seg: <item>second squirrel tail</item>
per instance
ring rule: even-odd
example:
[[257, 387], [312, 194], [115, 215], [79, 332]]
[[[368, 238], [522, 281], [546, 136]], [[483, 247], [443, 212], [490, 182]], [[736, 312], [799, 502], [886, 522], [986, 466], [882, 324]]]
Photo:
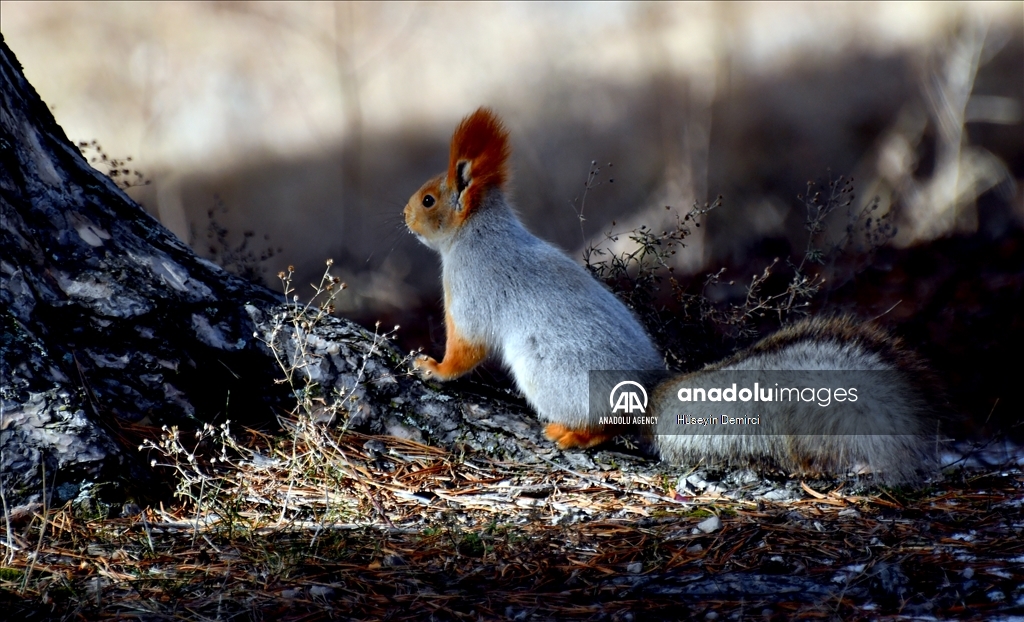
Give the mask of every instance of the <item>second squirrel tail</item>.
[[914, 482], [937, 467], [937, 417], [928, 400], [929, 384], [927, 369], [894, 338], [869, 325], [857, 324], [847, 318], [807, 320], [788, 327], [732, 357], [694, 373], [677, 376], [661, 384], [653, 393], [652, 406], [659, 419], [650, 439], [663, 459], [676, 463], [694, 464], [702, 462], [727, 466], [773, 466], [794, 474], [837, 475], [872, 473], [877, 480], [889, 484]]

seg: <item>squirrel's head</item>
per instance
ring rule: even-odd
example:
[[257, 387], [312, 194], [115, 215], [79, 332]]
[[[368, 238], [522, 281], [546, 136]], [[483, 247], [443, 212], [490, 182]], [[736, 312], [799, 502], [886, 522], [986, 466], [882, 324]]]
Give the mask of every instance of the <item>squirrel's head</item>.
[[487, 108], [481, 108], [462, 120], [451, 140], [449, 168], [447, 172], [428, 181], [411, 197], [404, 210], [406, 224], [422, 241], [433, 247], [458, 231], [466, 220], [481, 207], [489, 191], [502, 189], [509, 177], [507, 161], [509, 155], [508, 132], [494, 113]]

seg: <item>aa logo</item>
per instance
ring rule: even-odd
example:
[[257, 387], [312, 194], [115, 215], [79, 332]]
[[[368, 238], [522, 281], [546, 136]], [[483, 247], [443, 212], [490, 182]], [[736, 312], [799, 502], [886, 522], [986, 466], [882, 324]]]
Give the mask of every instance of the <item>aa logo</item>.
[[[639, 382], [626, 380], [619, 383], [610, 391], [609, 402], [613, 413], [622, 412], [627, 414], [638, 413], [644, 413], [648, 403], [648, 397], [645, 389]], [[631, 388], [622, 388], [632, 384], [639, 392]]]

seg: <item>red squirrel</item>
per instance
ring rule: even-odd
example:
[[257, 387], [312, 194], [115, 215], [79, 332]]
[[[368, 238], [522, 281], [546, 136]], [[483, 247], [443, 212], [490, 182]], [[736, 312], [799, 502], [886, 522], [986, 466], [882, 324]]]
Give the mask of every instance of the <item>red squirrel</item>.
[[[590, 413], [588, 373], [594, 370], [664, 370], [664, 360], [635, 315], [626, 305], [566, 254], [530, 233], [520, 222], [506, 194], [510, 150], [507, 130], [493, 112], [483, 107], [462, 120], [452, 137], [448, 170], [425, 183], [409, 200], [403, 211], [410, 232], [441, 255], [446, 334], [445, 355], [440, 362], [424, 354], [413, 362], [422, 377], [445, 381], [465, 375], [491, 354], [499, 356], [532, 408], [547, 423], [544, 435], [564, 449], [593, 447], [617, 434]], [[913, 481], [935, 465], [927, 439], [934, 417], [914, 386], [915, 359], [882, 331], [846, 318], [802, 321], [703, 371], [670, 377], [651, 392], [651, 423], [640, 426], [639, 435], [651, 443], [663, 459], [678, 463], [769, 464], [794, 472], [811, 472], [842, 476], [853, 472], [872, 472], [891, 482]], [[687, 433], [681, 423], [723, 415], [722, 403], [681, 402], [685, 390], [707, 386], [719, 373], [743, 371], [763, 388], [778, 377], [795, 378], [819, 370], [877, 373], [876, 390], [855, 403], [845, 400], [823, 417], [814, 403], [738, 401], [729, 410], [748, 419], [761, 413], [755, 434]]]

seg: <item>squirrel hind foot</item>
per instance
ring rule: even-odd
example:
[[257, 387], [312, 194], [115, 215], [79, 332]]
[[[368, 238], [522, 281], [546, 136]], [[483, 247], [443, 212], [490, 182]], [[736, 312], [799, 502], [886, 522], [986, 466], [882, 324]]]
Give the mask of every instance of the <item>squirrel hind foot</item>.
[[544, 434], [546, 438], [557, 443], [562, 450], [574, 448], [586, 449], [594, 447], [614, 438], [614, 434], [607, 433], [600, 429], [589, 428], [579, 429], [573, 428], [557, 423], [552, 423], [545, 426]]

